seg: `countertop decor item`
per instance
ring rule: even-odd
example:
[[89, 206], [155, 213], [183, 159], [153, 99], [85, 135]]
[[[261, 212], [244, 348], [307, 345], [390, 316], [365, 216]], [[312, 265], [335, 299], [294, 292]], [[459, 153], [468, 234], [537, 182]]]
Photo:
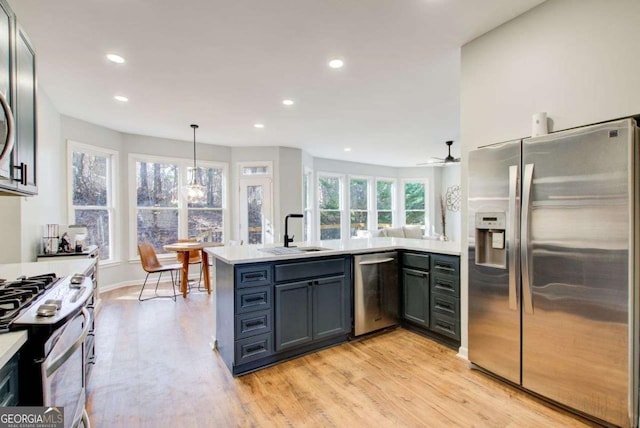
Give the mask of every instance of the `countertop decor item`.
[[459, 185], [455, 185], [448, 188], [446, 194], [446, 204], [447, 210], [454, 212], [460, 211], [460, 201], [461, 203], [460, 187]]
[[193, 203], [203, 202], [205, 198], [205, 193], [206, 189], [204, 185], [202, 185], [201, 180], [200, 172], [196, 165], [196, 130], [199, 126], [196, 124], [190, 124], [191, 128], [193, 128], [193, 168], [189, 168], [189, 179], [188, 183], [184, 188], [184, 193], [188, 202]]

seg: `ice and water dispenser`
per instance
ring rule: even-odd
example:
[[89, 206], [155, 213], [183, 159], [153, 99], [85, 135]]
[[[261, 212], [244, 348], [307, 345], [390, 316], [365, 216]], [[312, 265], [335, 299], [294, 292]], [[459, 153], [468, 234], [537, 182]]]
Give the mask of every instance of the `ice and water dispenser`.
[[506, 269], [507, 265], [507, 253], [505, 240], [506, 222], [506, 214], [503, 212], [477, 212], [475, 218], [475, 238], [476, 242], [475, 259], [476, 265], [481, 265]]

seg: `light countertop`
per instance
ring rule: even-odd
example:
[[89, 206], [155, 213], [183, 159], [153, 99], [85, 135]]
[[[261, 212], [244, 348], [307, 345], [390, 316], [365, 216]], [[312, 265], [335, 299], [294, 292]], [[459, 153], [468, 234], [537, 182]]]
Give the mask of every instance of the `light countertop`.
[[54, 273], [58, 276], [68, 276], [77, 273], [82, 273], [88, 270], [96, 260], [89, 258], [82, 258], [77, 260], [56, 260], [41, 262], [15, 263], [13, 264], [0, 264], [0, 278], [5, 279], [9, 281], [14, 280], [21, 275], [32, 276], [50, 273]]
[[27, 340], [28, 335], [26, 331], [15, 331], [17, 332], [4, 333], [0, 334], [0, 367], [3, 367], [13, 356], [21, 347]]
[[364, 239], [336, 240], [297, 242], [290, 245], [298, 247], [321, 247], [329, 250], [290, 254], [273, 254], [262, 250], [282, 246], [281, 244], [261, 245], [226, 246], [205, 249], [212, 256], [228, 264], [239, 264], [283, 260], [308, 258], [347, 254], [358, 254], [372, 252], [394, 250], [411, 250], [460, 256], [460, 242], [399, 238], [368, 238]]

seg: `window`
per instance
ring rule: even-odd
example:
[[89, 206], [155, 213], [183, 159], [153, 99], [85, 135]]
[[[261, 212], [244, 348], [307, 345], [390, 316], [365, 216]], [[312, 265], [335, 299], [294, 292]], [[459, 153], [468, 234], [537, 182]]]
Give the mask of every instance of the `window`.
[[303, 221], [303, 240], [306, 241], [312, 240], [313, 231], [312, 227], [313, 223], [313, 198], [312, 194], [313, 190], [312, 186], [313, 178], [313, 171], [305, 168], [303, 176], [303, 212], [304, 216]]
[[370, 180], [365, 178], [351, 178], [349, 182], [350, 208], [350, 237], [358, 236], [358, 231], [364, 231], [368, 230], [369, 208], [368, 199], [369, 201], [369, 188]]
[[163, 246], [183, 237], [194, 237], [213, 242], [223, 242], [225, 225], [226, 194], [225, 189], [226, 165], [202, 162], [198, 169], [202, 184], [206, 187], [206, 201], [199, 203], [188, 203], [181, 195], [181, 188], [186, 183], [191, 161], [170, 159], [140, 155], [130, 155], [130, 163], [135, 181], [132, 206], [135, 223], [132, 227], [136, 241], [132, 246], [132, 257], [135, 257], [136, 242], [145, 241], [152, 243], [158, 253], [165, 253]]
[[343, 180], [341, 176], [323, 175], [318, 176], [318, 186], [320, 233], [320, 240], [341, 239], [341, 233]]
[[73, 224], [86, 225], [88, 229], [88, 235], [84, 244], [98, 246], [100, 259], [104, 261], [111, 261], [115, 259], [114, 248], [112, 244], [114, 235], [115, 214], [114, 179], [117, 166], [117, 152], [69, 141], [68, 146], [68, 159], [71, 166], [69, 184], [70, 182], [70, 220]]
[[387, 228], [393, 226], [393, 213], [394, 205], [395, 182], [391, 180], [376, 180], [376, 207], [377, 229]]
[[426, 186], [424, 181], [419, 181], [404, 181], [404, 206], [405, 216], [404, 220], [406, 225], [419, 225], [424, 226], [426, 223], [427, 208], [426, 203]]

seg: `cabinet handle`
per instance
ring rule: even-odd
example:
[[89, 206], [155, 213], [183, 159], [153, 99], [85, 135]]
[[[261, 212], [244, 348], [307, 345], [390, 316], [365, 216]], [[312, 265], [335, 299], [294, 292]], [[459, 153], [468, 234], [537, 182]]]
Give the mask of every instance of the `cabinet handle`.
[[450, 312], [454, 312], [453, 309], [452, 305], [449, 304], [449, 303], [437, 301], [435, 306], [436, 306], [437, 309], [441, 309]]
[[455, 269], [451, 267], [441, 265], [437, 265], [433, 267], [435, 268], [434, 269], [442, 270], [448, 272], [455, 272]]
[[18, 180], [21, 185], [27, 185], [27, 173], [28, 169], [27, 168], [27, 164], [21, 162], [19, 166], [14, 166], [14, 170], [15, 169], [20, 171], [20, 179]]
[[264, 301], [266, 299], [262, 296], [254, 296], [252, 297], [246, 297], [244, 300], [245, 303], [252, 303], [260, 301]]
[[265, 349], [264, 345], [260, 344], [259, 345], [255, 345], [250, 347], [247, 347], [245, 350], [247, 354], [249, 354], [264, 350]]
[[264, 322], [261, 320], [256, 320], [248, 322], [245, 323], [245, 327], [249, 327], [248, 328], [261, 325], [264, 325]]
[[248, 273], [243, 276], [243, 279], [254, 280], [262, 279], [266, 277], [265, 276], [263, 272], [259, 272], [257, 273]]
[[440, 328], [447, 331], [452, 332], [454, 331], [449, 324], [444, 324], [440, 322], [437, 322], [436, 324], [438, 328]]

